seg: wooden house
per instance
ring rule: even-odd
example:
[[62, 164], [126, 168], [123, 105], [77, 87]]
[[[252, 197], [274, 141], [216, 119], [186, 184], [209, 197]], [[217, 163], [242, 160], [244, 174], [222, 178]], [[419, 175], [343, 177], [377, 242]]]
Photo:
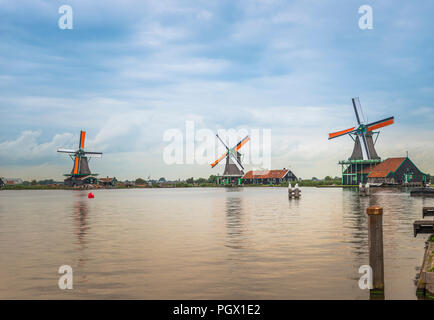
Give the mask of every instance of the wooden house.
[[242, 179], [244, 184], [280, 184], [285, 181], [296, 181], [297, 177], [293, 173], [293, 172], [285, 168], [281, 170], [272, 170], [254, 171], [250, 171], [245, 174]]
[[415, 164], [407, 157], [401, 157], [399, 158], [389, 158], [377, 165], [372, 168], [367, 175], [367, 182], [374, 184], [398, 185], [413, 184], [423, 184], [427, 182], [427, 176], [417, 168]]
[[102, 186], [107, 187], [114, 187], [117, 183], [117, 179], [115, 177], [111, 178], [107, 177], [108, 178], [102, 178], [98, 179], [98, 183]]

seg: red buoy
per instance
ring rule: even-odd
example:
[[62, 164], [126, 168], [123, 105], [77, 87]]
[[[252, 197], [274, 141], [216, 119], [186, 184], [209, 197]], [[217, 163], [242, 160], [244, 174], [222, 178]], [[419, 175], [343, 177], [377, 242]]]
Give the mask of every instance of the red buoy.
[[91, 198], [89, 199], [94, 198], [94, 195], [91, 191], [88, 195], [88, 198]]

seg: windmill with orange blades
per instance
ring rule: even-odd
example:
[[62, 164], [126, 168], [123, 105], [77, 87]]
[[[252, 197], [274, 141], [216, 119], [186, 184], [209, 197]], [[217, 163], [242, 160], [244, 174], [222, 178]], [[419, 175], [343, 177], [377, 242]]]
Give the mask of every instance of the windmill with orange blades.
[[355, 145], [350, 160], [365, 160], [380, 159], [376, 152], [372, 135], [376, 129], [388, 126], [394, 123], [394, 116], [377, 121], [369, 123], [365, 120], [359, 99], [358, 97], [352, 99], [353, 108], [356, 116], [357, 124], [351, 128], [329, 134], [329, 140], [346, 135], [355, 136]]
[[226, 148], [226, 152], [211, 164], [211, 167], [214, 168], [221, 160], [226, 159], [226, 163], [224, 172], [222, 178], [223, 184], [241, 184], [241, 179], [244, 174], [244, 168], [241, 162], [241, 155], [238, 151], [251, 139], [247, 136], [239, 142], [232, 148], [228, 147], [219, 136], [217, 133], [216, 136], [219, 140]]
[[[84, 184], [83, 179], [88, 176], [97, 176], [97, 174], [92, 174], [89, 168], [89, 164], [88, 163], [91, 158], [102, 158], [102, 152], [96, 152], [86, 151], [84, 150], [86, 131], [81, 131], [80, 133], [79, 146], [78, 150], [67, 149], [63, 148], [60, 148], [56, 151], [60, 153], [65, 153], [69, 155], [73, 161], [74, 165], [70, 174], [64, 174], [70, 178], [65, 180], [65, 183], [72, 185], [80, 184]], [[90, 180], [94, 181], [96, 178]]]
[[329, 140], [337, 138], [348, 134], [355, 142], [352, 154], [350, 158], [339, 162], [342, 166], [342, 185], [357, 185], [360, 183], [366, 183], [368, 174], [381, 160], [375, 149], [375, 143], [373, 139], [373, 134], [376, 133], [378, 138], [379, 133], [373, 131], [380, 128], [388, 126], [394, 123], [394, 116], [377, 121], [368, 123], [365, 118], [362, 110], [360, 102], [358, 97], [352, 99], [352, 103], [356, 118], [357, 124], [350, 128], [329, 134]]

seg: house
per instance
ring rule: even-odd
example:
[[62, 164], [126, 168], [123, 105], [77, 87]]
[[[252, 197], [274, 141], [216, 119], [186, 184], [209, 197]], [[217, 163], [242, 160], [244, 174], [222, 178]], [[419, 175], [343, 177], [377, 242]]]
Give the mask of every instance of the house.
[[82, 186], [92, 184], [97, 184], [97, 179], [95, 176], [91, 175], [86, 175], [82, 176], [78, 176], [80, 177], [74, 176], [70, 176], [64, 180], [64, 185], [69, 187]]
[[16, 185], [21, 184], [23, 183], [22, 179], [18, 178], [7, 178], [3, 180], [4, 184], [7, 185]]
[[285, 181], [296, 181], [297, 177], [293, 173], [293, 172], [287, 169], [283, 168], [282, 170], [272, 170], [254, 171], [250, 171], [245, 174], [242, 179], [244, 184], [279, 184]]
[[103, 186], [106, 187], [114, 187], [117, 183], [118, 182], [116, 178], [115, 177], [111, 178], [107, 177], [108, 178], [102, 178], [98, 179], [98, 183]]
[[423, 184], [427, 182], [427, 176], [417, 168], [415, 164], [407, 157], [401, 157], [397, 158], [389, 158], [373, 167], [367, 175], [367, 183], [378, 184], [401, 185], [406, 184]]
[[5, 183], [4, 182], [4, 178], [0, 177], [0, 189], [2, 189]]

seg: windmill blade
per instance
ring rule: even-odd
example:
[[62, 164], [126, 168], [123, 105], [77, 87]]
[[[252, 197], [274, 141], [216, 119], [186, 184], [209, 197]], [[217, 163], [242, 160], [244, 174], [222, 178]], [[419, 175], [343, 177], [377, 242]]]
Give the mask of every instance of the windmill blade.
[[91, 155], [91, 157], [98, 158], [102, 158], [102, 152], [87, 152], [87, 151], [83, 153], [86, 155]]
[[242, 170], [244, 170], [244, 168], [241, 163], [238, 159], [236, 155], [235, 153], [235, 155], [232, 153], [230, 154], [233, 160], [234, 158], [237, 164], [238, 163]]
[[361, 146], [363, 158], [363, 160], [370, 160], [371, 158], [369, 151], [366, 137], [364, 132], [362, 132], [359, 136], [361, 137], [362, 141]]
[[329, 133], [329, 140], [332, 139], [348, 134], [356, 132], [355, 127], [354, 127], [344, 130], [332, 133]]
[[80, 131], [80, 138], [79, 147], [80, 149], [84, 149], [85, 139], [86, 132], [84, 131]]
[[79, 157], [75, 157], [74, 161], [73, 174], [78, 174], [79, 166]]
[[358, 97], [354, 98], [352, 98], [352, 102], [353, 106], [356, 116], [357, 121], [359, 125], [362, 123], [366, 122], [366, 120], [364, 118], [363, 112], [361, 106], [360, 101]]
[[216, 134], [217, 137], [220, 141], [226, 148], [228, 151], [229, 149], [227, 146], [219, 136], [220, 135]]
[[367, 130], [368, 131], [372, 131], [383, 127], [388, 126], [394, 123], [394, 117], [390, 117], [385, 119], [371, 123], [367, 125], [366, 124]]
[[211, 164], [212, 169], [213, 168], [223, 159], [228, 155], [228, 152], [225, 152], [223, 155], [214, 162]]
[[243, 146], [250, 140], [249, 136], [247, 136], [243, 139], [235, 146], [234, 151], [237, 151]]
[[65, 153], [72, 154], [76, 153], [76, 151], [71, 149], [68, 149], [60, 148], [56, 151], [60, 153]]

